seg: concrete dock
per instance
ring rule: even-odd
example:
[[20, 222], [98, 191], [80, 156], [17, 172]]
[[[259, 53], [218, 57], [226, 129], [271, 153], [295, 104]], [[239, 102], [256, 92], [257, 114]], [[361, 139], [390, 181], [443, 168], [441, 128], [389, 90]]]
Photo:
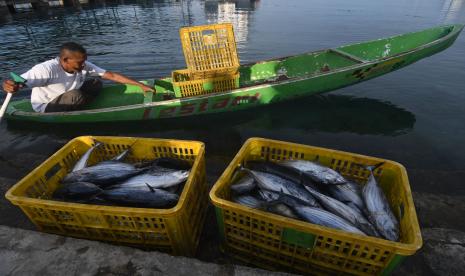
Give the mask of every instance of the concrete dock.
[[[34, 231], [5, 226], [0, 226], [0, 275], [61, 275], [65, 274], [86, 275], [285, 275], [283, 274], [239, 265], [223, 256], [217, 248], [218, 244], [212, 239], [200, 246], [198, 255], [207, 262], [192, 258], [176, 257], [154, 251], [149, 252], [127, 247], [42, 233]], [[463, 227], [463, 221], [458, 219], [465, 211], [465, 198], [426, 194], [414, 194], [420, 221], [424, 222], [422, 229], [424, 243], [422, 248], [416, 255], [408, 257], [404, 263], [395, 271], [393, 275], [465, 275], [465, 232], [457, 229]], [[14, 206], [1, 204], [2, 214], [13, 212], [19, 214], [20, 210], [14, 210]], [[23, 217], [19, 216], [15, 223], [23, 226], [26, 222]], [[212, 221], [210, 229], [215, 229]], [[12, 220], [8, 224], [15, 224]]]
[[263, 270], [234, 265], [222, 265], [203, 262], [195, 259], [183, 257], [174, 257], [167, 254], [156, 252], [145, 252], [134, 248], [115, 246], [98, 242], [46, 234], [32, 231], [0, 226], [0, 259], [2, 264], [0, 268], [0, 275], [189, 275], [193, 276], [198, 275], [287, 275], [283, 273], [273, 273]]

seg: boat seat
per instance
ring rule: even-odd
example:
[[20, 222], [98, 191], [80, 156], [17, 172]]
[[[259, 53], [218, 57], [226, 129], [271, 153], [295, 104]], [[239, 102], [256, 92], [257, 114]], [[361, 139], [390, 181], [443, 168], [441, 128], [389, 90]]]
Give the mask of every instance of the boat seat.
[[339, 55], [347, 58], [356, 62], [361, 63], [367, 63], [368, 61], [364, 59], [358, 57], [343, 51], [336, 49], [329, 49], [330, 52], [333, 52]]
[[153, 98], [154, 94], [153, 92], [145, 92], [144, 95], [144, 99], [143, 103], [146, 104], [144, 103], [149, 103], [153, 102]]

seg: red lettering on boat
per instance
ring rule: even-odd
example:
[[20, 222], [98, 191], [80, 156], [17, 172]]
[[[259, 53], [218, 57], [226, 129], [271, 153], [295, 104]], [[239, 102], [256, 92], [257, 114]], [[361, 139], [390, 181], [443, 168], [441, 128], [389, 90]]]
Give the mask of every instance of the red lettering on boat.
[[160, 117], [169, 117], [174, 115], [176, 108], [177, 107], [169, 107], [171, 108], [167, 108], [160, 111], [159, 116]]
[[145, 108], [143, 115], [143, 119], [148, 119], [152, 108], [148, 107], [150, 108]]
[[224, 108], [226, 107], [228, 103], [230, 98], [226, 98], [226, 99], [221, 100], [215, 103], [214, 102], [213, 109], [217, 109]]
[[193, 103], [189, 103], [191, 104], [185, 104], [181, 106], [180, 111], [180, 115], [185, 115], [193, 113], [195, 110], [195, 105], [197, 104]]
[[200, 105], [199, 110], [199, 112], [201, 112], [206, 111], [207, 109], [208, 104], [208, 100], [203, 101]]

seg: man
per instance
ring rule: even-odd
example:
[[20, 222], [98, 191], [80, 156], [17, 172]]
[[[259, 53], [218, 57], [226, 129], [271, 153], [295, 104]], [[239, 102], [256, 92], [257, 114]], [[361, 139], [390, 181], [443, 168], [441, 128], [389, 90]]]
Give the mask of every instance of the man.
[[[85, 49], [79, 44], [72, 42], [67, 42], [61, 46], [59, 57], [36, 65], [20, 76], [27, 80], [26, 85], [32, 89], [31, 102], [33, 109], [37, 112], [57, 112], [78, 110], [94, 99], [102, 88], [102, 84], [100, 80], [96, 79], [88, 79], [88, 77], [99, 77], [119, 83], [137, 85], [144, 91], [150, 91], [154, 92], [153, 88], [149, 87], [130, 78], [114, 72], [107, 71], [87, 61], [87, 54]], [[20, 89], [22, 85], [17, 84], [11, 80], [7, 80], [3, 82], [3, 90], [8, 93], [14, 93]]]

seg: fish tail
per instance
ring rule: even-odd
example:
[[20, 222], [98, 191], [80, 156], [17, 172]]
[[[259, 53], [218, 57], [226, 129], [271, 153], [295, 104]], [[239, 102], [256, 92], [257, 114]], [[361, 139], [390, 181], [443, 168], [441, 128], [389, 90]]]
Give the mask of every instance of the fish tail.
[[95, 139], [96, 138], [92, 138], [93, 143], [95, 148], [97, 148], [103, 145], [104, 143]]
[[319, 160], [320, 156], [318, 155], [316, 155], [314, 161], [314, 162], [319, 163]]
[[237, 168], [237, 171], [242, 171], [247, 173], [251, 175], [252, 175], [250, 169], [249, 169], [245, 167], [244, 166], [243, 164], [239, 164]]
[[366, 165], [355, 163], [353, 164], [355, 165], [370, 171], [372, 172], [382, 166], [385, 162], [383, 161], [376, 164], [372, 165]]
[[385, 162], [383, 161], [381, 162], [380, 162], [374, 165], [368, 166], [366, 166], [366, 169], [372, 172], [374, 171], [383, 165], [384, 165]]
[[152, 186], [147, 183], [145, 183], [150, 190], [151, 192], [155, 192], [155, 190]]

